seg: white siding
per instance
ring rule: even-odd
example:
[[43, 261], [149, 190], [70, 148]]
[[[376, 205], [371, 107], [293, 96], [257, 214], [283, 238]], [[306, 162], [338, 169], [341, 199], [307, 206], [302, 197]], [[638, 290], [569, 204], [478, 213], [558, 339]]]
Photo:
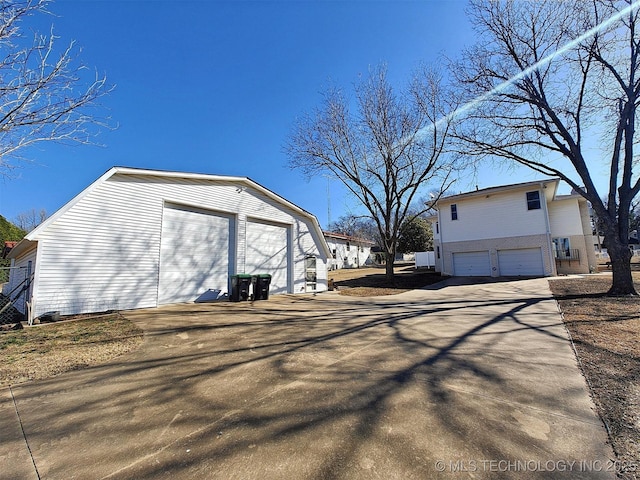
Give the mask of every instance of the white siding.
[[370, 261], [371, 247], [362, 245], [356, 241], [349, 241], [349, 249], [347, 249], [347, 240], [339, 239], [333, 237], [327, 236], [326, 239], [328, 245], [331, 252], [336, 252], [336, 258], [330, 262], [336, 269], [347, 268], [355, 268], [363, 266], [371, 262]]
[[247, 221], [246, 236], [246, 264], [244, 274], [271, 274], [271, 281], [269, 290], [270, 294], [290, 292], [289, 271], [289, 261], [290, 243], [289, 236], [290, 226], [253, 221]]
[[[538, 234], [546, 231], [546, 223], [544, 207], [536, 210], [527, 210], [526, 191], [536, 191], [536, 187], [514, 191], [492, 193], [485, 196], [476, 196], [447, 200], [439, 202], [440, 216], [440, 237], [442, 242], [453, 242]], [[450, 207], [452, 203], [457, 205], [458, 220], [452, 220]], [[540, 192], [541, 202], [544, 202], [544, 194]]]
[[584, 235], [578, 201], [576, 198], [567, 198], [554, 201], [548, 204], [551, 233], [552, 237], [567, 237], [577, 235]]
[[[326, 254], [319, 250], [322, 240], [318, 239], [311, 221], [257, 190], [233, 181], [116, 173], [103, 181], [98, 181], [43, 228], [37, 232], [39, 268], [34, 288], [36, 297], [35, 316], [50, 310], [60, 310], [62, 314], [68, 314], [115, 309], [132, 309], [157, 305], [162, 217], [163, 206], [165, 202], [219, 211], [236, 217], [239, 232], [244, 232], [243, 227], [248, 211], [253, 217], [272, 222], [292, 224], [292, 250], [294, 285], [297, 291], [304, 291], [304, 258], [308, 253], [319, 257], [319, 289], [326, 289]], [[239, 234], [236, 243], [236, 264], [230, 267], [231, 273], [244, 271], [244, 236]]]

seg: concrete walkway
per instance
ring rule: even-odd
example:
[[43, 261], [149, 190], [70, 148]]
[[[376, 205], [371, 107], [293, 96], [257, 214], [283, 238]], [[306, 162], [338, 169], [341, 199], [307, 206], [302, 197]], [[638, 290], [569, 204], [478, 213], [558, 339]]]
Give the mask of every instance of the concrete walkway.
[[615, 478], [604, 428], [595, 413], [546, 279], [469, 285], [444, 284], [395, 296], [361, 299], [327, 293], [316, 296], [277, 296], [265, 302], [182, 305], [125, 313], [146, 332], [142, 348], [108, 365], [65, 374], [49, 380], [18, 385], [0, 392], [0, 477], [15, 479], [169, 479], [376, 479], [489, 478]]

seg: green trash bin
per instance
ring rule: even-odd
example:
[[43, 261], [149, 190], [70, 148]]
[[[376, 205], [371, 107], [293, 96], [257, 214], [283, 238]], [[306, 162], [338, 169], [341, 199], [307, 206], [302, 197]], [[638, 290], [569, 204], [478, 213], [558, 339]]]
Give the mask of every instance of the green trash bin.
[[256, 277], [256, 283], [254, 291], [254, 296], [255, 300], [268, 300], [269, 296], [269, 291], [271, 279], [272, 278], [270, 274], [258, 274]]
[[237, 274], [231, 276], [231, 290], [230, 301], [238, 302], [239, 301], [245, 301], [249, 299], [250, 286], [252, 282], [252, 276], [245, 274]]

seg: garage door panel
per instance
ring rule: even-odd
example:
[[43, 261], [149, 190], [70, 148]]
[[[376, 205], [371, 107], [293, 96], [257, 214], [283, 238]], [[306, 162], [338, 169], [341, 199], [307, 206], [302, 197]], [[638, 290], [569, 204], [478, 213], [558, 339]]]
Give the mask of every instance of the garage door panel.
[[544, 269], [542, 257], [542, 252], [540, 248], [529, 248], [523, 249], [498, 250], [498, 262], [501, 276], [540, 276], [544, 275]]
[[248, 221], [246, 232], [246, 249], [245, 274], [268, 274], [272, 276], [270, 287], [270, 293], [289, 293], [289, 239], [289, 226], [252, 221]]
[[489, 253], [488, 251], [480, 251], [478, 252], [459, 252], [453, 253], [454, 275], [459, 276], [491, 276], [491, 267]]
[[231, 233], [233, 229], [233, 217], [211, 212], [181, 208], [165, 207], [163, 215], [162, 235], [160, 253], [160, 274], [158, 296], [158, 304], [190, 302], [199, 298], [203, 293], [211, 290], [223, 292], [228, 291], [229, 257], [231, 250]]

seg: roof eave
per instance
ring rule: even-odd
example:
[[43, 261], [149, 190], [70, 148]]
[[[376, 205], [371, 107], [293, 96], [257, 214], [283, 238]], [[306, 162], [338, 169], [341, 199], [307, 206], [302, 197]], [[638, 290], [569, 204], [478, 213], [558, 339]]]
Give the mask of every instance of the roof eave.
[[466, 198], [470, 198], [484, 196], [514, 190], [519, 190], [530, 187], [541, 186], [546, 189], [546, 184], [553, 183], [552, 198], [555, 196], [560, 180], [559, 178], [550, 178], [550, 179], [506, 185], [502, 186], [490, 187], [483, 189], [449, 196], [441, 198], [436, 204], [436, 208], [441, 203], [449, 204], [453, 201]]
[[10, 250], [7, 256], [8, 259], [16, 259], [33, 249], [37, 247], [38, 242], [30, 240], [25, 238]]

